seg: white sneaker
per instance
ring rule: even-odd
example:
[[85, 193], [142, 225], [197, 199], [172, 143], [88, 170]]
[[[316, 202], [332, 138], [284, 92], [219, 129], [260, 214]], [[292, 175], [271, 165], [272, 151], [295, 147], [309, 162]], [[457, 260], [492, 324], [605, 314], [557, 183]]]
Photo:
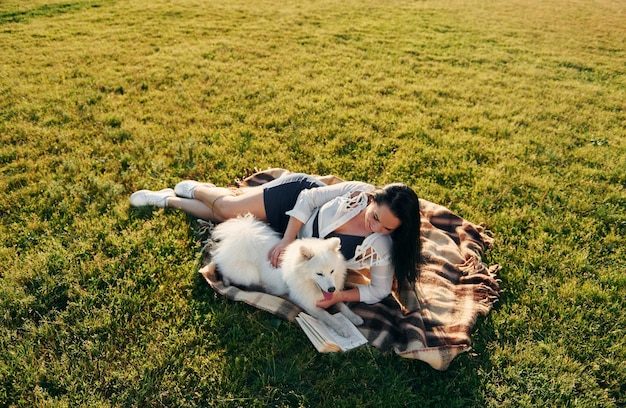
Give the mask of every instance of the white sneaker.
[[211, 183], [202, 183], [197, 181], [191, 180], [185, 180], [180, 182], [176, 185], [174, 190], [177, 196], [187, 198], [194, 198], [194, 192], [196, 188], [202, 186], [212, 188], [217, 186]]
[[140, 190], [134, 193], [130, 197], [130, 204], [135, 207], [150, 206], [154, 206], [162, 208], [166, 207], [168, 198], [177, 196], [172, 188], [167, 188], [159, 191], [144, 190]]

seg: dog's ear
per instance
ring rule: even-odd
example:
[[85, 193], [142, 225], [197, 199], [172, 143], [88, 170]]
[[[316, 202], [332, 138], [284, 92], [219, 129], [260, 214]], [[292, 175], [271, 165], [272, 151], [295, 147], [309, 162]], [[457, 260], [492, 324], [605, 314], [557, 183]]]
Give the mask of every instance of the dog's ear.
[[329, 248], [336, 251], [338, 253], [341, 247], [341, 240], [337, 237], [333, 237], [326, 239]]
[[311, 260], [314, 256], [315, 254], [313, 250], [309, 247], [305, 245], [301, 245], [300, 247], [300, 251], [301, 255], [305, 261], [307, 261]]

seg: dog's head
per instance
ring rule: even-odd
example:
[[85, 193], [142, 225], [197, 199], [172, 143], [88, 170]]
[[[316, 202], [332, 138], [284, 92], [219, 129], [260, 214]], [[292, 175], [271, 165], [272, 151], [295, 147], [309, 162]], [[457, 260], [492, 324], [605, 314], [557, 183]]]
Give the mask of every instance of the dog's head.
[[313, 280], [322, 292], [325, 298], [328, 299], [332, 297], [332, 293], [343, 288], [347, 270], [346, 267], [346, 262], [340, 251], [341, 243], [339, 238], [334, 237], [327, 239], [316, 239], [308, 240], [300, 246], [300, 254], [303, 268], [306, 272], [309, 279]]

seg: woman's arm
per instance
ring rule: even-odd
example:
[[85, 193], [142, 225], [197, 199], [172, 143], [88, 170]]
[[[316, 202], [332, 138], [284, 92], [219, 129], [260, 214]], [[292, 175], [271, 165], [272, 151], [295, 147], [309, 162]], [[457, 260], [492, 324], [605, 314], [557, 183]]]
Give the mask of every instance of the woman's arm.
[[316, 208], [320, 207], [327, 202], [335, 198], [350, 192], [359, 191], [371, 191], [374, 187], [368, 184], [360, 182], [343, 182], [337, 184], [309, 189], [303, 190], [299, 195], [294, 208], [286, 213], [286, 214], [299, 220], [304, 224], [310, 218]]
[[287, 246], [295, 240], [298, 232], [304, 223], [293, 217], [290, 217], [288, 224], [282, 239], [270, 252], [268, 255], [269, 260], [273, 267], [279, 267], [282, 261], [281, 258], [283, 253]]
[[346, 193], [359, 190], [366, 191], [372, 190], [373, 186], [360, 182], [343, 182], [334, 185], [319, 187], [301, 191], [292, 210], [286, 212], [290, 217], [286, 230], [281, 241], [268, 253], [268, 258], [274, 267], [278, 267], [281, 262], [280, 258], [286, 247], [295, 240], [300, 229], [309, 219], [312, 215], [315, 209], [320, 207], [327, 202]]
[[388, 296], [391, 292], [393, 282], [394, 270], [392, 264], [381, 266], [374, 266], [370, 268], [371, 281], [369, 285], [358, 285], [355, 289], [359, 290], [360, 301], [370, 304], [376, 303]]
[[317, 306], [324, 309], [329, 307], [336, 303], [341, 302], [360, 302], [360, 291], [356, 288], [343, 291], [334, 292], [332, 298], [328, 300], [323, 299], [317, 302]]
[[327, 308], [336, 303], [341, 302], [363, 302], [371, 304], [379, 302], [388, 296], [391, 292], [393, 281], [393, 268], [390, 264], [385, 266], [375, 266], [370, 268], [371, 282], [367, 285], [359, 285], [354, 288], [348, 290], [335, 292], [330, 300], [318, 300], [317, 306], [323, 308]]

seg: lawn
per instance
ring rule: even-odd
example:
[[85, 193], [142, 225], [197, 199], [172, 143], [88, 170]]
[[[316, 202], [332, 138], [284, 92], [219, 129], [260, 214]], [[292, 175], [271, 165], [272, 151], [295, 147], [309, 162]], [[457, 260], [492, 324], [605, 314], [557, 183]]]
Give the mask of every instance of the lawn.
[[[19, 407], [238, 407], [626, 407], [626, 4], [619, 0], [305, 0], [301, 1], [185, 0], [5, 0], [0, 3], [0, 244], [0, 406]], [[383, 184], [403, 180], [422, 197], [445, 206], [472, 222], [486, 222], [496, 241], [484, 261], [500, 264], [503, 293], [495, 308], [474, 326], [472, 350], [456, 358], [446, 372], [369, 347], [343, 354], [319, 355], [296, 324], [216, 295], [198, 274], [202, 245], [196, 220], [172, 210], [131, 209], [127, 199], [134, 190], [167, 188], [187, 177], [226, 185], [256, 169], [275, 167]]]

